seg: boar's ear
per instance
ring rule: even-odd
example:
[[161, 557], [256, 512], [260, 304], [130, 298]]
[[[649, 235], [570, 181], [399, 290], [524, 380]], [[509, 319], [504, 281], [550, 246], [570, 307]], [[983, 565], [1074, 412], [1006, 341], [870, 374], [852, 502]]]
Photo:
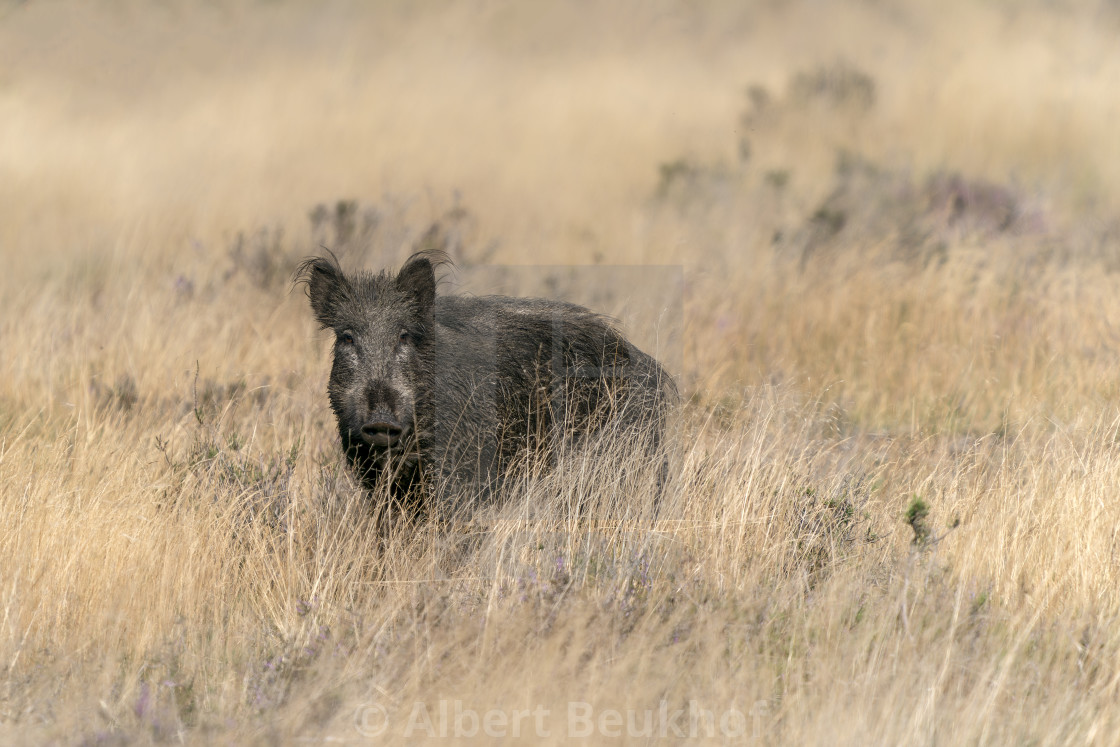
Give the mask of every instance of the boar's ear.
[[305, 283], [310, 303], [317, 319], [324, 328], [336, 326], [339, 320], [339, 308], [349, 294], [349, 284], [336, 259], [332, 255], [330, 259], [323, 257], [314, 257], [306, 259], [298, 268], [295, 275], [295, 283]]
[[422, 254], [413, 255], [401, 269], [395, 281], [396, 287], [402, 292], [414, 295], [417, 299], [421, 310], [425, 311], [431, 308], [434, 303], [436, 291], [436, 284], [433, 266], [428, 257]]

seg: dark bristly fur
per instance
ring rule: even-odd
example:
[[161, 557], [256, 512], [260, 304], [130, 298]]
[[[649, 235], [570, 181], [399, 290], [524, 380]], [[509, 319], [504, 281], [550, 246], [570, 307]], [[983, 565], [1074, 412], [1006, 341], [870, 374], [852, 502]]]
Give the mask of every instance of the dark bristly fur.
[[418, 505], [435, 495], [488, 496], [497, 488], [518, 456], [536, 451], [547, 455], [560, 444], [581, 442], [589, 434], [621, 434], [652, 449], [658, 446], [666, 406], [675, 399], [675, 386], [658, 363], [626, 340], [606, 318], [574, 304], [540, 299], [436, 295], [435, 267], [449, 262], [443, 252], [428, 250], [413, 254], [398, 273], [345, 273], [334, 256], [308, 258], [297, 271], [297, 281], [306, 283], [310, 304], [320, 324], [337, 335], [328, 393], [347, 459], [369, 489], [387, 477], [392, 498]]

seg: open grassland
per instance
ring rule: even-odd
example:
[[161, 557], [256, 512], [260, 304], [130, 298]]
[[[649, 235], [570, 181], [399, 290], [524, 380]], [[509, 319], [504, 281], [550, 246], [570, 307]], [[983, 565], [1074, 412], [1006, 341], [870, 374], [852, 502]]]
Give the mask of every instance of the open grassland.
[[[7, 743], [261, 743], [332, 740], [381, 743], [504, 736], [512, 743], [588, 741], [735, 743], [1118, 743], [1120, 735], [1120, 202], [1120, 12], [1115, 3], [446, 3], [164, 3], [121, 2], [0, 3], [0, 636], [0, 741]], [[636, 456], [625, 470], [578, 459], [514, 485], [506, 502], [463, 527], [433, 523], [380, 536], [341, 457], [325, 394], [329, 347], [288, 278], [301, 257], [328, 245], [348, 267], [397, 265], [434, 220], [446, 229], [457, 271], [447, 290], [560, 295], [610, 313], [677, 374], [684, 403], [671, 423], [671, 469], [662, 496]]]

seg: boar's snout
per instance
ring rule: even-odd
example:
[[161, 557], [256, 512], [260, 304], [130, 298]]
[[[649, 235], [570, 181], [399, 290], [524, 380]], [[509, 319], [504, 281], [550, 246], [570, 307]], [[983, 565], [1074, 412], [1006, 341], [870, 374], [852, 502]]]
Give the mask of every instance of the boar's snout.
[[362, 426], [361, 433], [363, 440], [372, 447], [387, 448], [397, 445], [404, 434], [404, 427], [388, 413], [382, 412], [373, 415], [369, 422]]

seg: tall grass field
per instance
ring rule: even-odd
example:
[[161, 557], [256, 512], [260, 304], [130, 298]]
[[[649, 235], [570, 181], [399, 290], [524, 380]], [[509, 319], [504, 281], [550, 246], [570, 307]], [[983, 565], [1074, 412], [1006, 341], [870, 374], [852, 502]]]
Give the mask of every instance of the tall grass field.
[[[1120, 6], [1107, 0], [759, 2], [721, 0], [396, 2], [0, 0], [0, 742], [7, 744], [1120, 744]], [[345, 463], [326, 394], [331, 345], [291, 276], [301, 259], [331, 249], [348, 270], [397, 268], [437, 223], [453, 263], [439, 292], [560, 297], [604, 312], [674, 375], [682, 398], [666, 425], [667, 476], [644, 453], [574, 454], [528, 471], [465, 521], [385, 525]]]

